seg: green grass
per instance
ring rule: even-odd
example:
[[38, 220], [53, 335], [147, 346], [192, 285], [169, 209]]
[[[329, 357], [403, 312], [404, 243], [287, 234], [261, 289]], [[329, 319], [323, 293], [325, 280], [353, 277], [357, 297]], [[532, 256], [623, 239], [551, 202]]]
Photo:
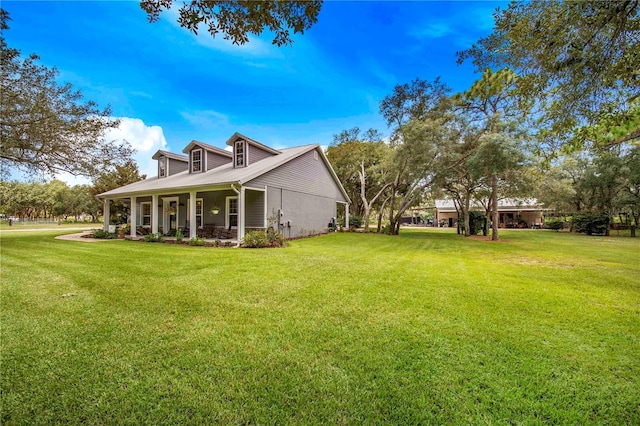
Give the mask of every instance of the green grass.
[[544, 231], [503, 231], [498, 243], [459, 238], [450, 230], [403, 230], [399, 237], [346, 233], [293, 241], [288, 249], [216, 249], [117, 241], [92, 244], [52, 239], [54, 232], [2, 234], [1, 345], [1, 424], [250, 424], [640, 424], [640, 239], [577, 236]]

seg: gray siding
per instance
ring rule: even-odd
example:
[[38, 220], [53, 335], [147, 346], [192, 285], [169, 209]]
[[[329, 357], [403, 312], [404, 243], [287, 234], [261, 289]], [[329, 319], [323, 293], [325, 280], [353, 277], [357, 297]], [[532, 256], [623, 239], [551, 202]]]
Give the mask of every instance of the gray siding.
[[[280, 229], [288, 239], [306, 235], [321, 233], [325, 231], [332, 217], [336, 217], [337, 211], [337, 205], [334, 199], [282, 189], [275, 188], [271, 188], [268, 192], [268, 215], [277, 214], [278, 209], [282, 209], [283, 215], [280, 221], [283, 225]], [[289, 221], [292, 226], [287, 226]]]
[[[197, 192], [197, 198], [203, 198], [203, 223], [207, 225], [214, 225], [217, 227], [224, 227], [225, 223], [225, 202], [227, 196], [236, 196], [235, 192], [229, 190], [227, 191], [203, 192]], [[220, 208], [218, 215], [211, 215], [210, 212], [211, 208], [214, 204], [218, 205]]]
[[245, 190], [245, 201], [246, 205], [245, 214], [245, 227], [258, 228], [264, 227], [265, 220], [264, 209], [264, 197], [265, 193], [260, 191]]
[[274, 155], [256, 146], [247, 143], [246, 146], [248, 150], [248, 164], [250, 165], [255, 163], [265, 158], [270, 157]]
[[334, 202], [338, 201], [345, 202], [345, 199], [329, 170], [318, 152], [317, 159], [313, 159], [315, 150], [313, 150], [251, 181], [246, 183], [249, 186], [260, 187], [269, 186], [329, 198]]
[[274, 187], [267, 187], [267, 218], [276, 217], [278, 210], [282, 208], [282, 189]]
[[168, 172], [167, 176], [170, 176], [187, 170], [188, 168], [188, 162], [185, 162], [173, 159], [167, 158]]
[[207, 171], [219, 166], [230, 163], [232, 160], [230, 157], [226, 157], [210, 151], [206, 151], [207, 160], [206, 163], [206, 167]]

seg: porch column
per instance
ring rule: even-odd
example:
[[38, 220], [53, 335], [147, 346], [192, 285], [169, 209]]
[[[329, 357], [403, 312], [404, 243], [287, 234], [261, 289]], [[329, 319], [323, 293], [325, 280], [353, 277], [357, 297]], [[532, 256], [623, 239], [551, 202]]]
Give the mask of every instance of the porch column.
[[104, 200], [103, 201], [103, 230], [106, 232], [110, 231], [109, 230], [110, 218], [110, 199], [106, 199]]
[[238, 235], [237, 236], [239, 242], [244, 238], [245, 230], [245, 187], [240, 187], [240, 193], [238, 199], [238, 223], [237, 230]]
[[137, 233], [136, 234], [137, 224], [137, 197], [133, 196], [131, 197], [130, 216], [130, 235], [132, 239], [136, 237]]
[[189, 201], [189, 224], [190, 222], [189, 237], [190, 239], [196, 237], [197, 224], [196, 221], [196, 191], [191, 191]]
[[158, 195], [153, 194], [155, 195], [152, 195], [151, 216], [152, 226], [152, 233], [157, 235], [158, 231]]
[[347, 203], [345, 203], [345, 229], [349, 229], [349, 204]]

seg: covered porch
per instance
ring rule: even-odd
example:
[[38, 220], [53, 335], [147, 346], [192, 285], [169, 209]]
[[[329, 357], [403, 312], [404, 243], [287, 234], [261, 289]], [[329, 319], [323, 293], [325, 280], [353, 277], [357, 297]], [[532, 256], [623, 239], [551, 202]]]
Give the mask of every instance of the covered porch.
[[236, 184], [222, 186], [192, 189], [188, 191], [180, 191], [132, 194], [128, 197], [108, 198], [103, 199], [104, 230], [109, 232], [111, 206], [114, 201], [120, 201], [129, 206], [128, 222], [130, 226], [130, 238], [137, 238], [149, 234], [161, 234], [172, 239], [179, 230], [187, 240], [196, 237], [208, 240], [238, 241], [243, 239], [247, 229], [267, 229], [267, 193], [266, 188], [247, 187]]

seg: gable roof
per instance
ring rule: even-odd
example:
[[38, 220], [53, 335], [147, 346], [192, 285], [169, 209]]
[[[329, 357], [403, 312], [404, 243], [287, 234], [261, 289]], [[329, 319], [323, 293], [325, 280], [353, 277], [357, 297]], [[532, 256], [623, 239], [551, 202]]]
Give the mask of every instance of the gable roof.
[[180, 161], [187, 162], [189, 161], [188, 157], [178, 154], [162, 150], [158, 150], [152, 157], [152, 159], [157, 160], [158, 160], [160, 156], [164, 156], [168, 158], [173, 159]]
[[234, 184], [243, 185], [252, 180], [308, 152], [317, 150], [346, 200], [350, 202], [348, 195], [323, 152], [318, 144], [282, 149], [279, 153], [243, 168], [234, 168], [232, 162], [217, 167], [205, 172], [193, 174], [186, 171], [162, 178], [153, 177], [118, 188], [98, 195], [97, 198], [124, 197], [154, 193], [165, 193], [169, 191], [183, 191], [209, 187], [219, 187]]
[[192, 140], [183, 150], [184, 153], [189, 153], [194, 147], [198, 146], [206, 150], [206, 151], [210, 151], [220, 155], [232, 158], [233, 154], [230, 152], [225, 150], [196, 140]]
[[281, 151], [276, 150], [265, 145], [259, 142], [245, 136], [237, 132], [236, 132], [226, 141], [226, 145], [232, 146], [235, 141], [241, 139], [246, 141], [250, 144], [256, 146], [269, 153], [274, 154], [280, 154]]

